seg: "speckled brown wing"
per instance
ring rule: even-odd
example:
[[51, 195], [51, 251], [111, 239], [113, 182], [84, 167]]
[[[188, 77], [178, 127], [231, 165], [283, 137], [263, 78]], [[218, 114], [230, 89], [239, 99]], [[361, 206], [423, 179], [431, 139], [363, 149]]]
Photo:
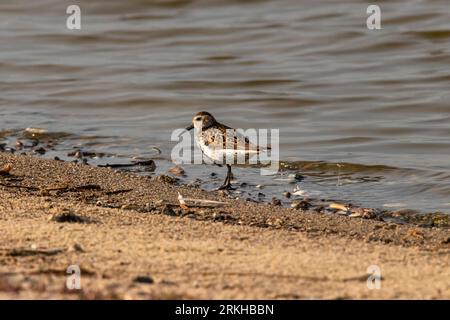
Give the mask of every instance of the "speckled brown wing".
[[[227, 139], [223, 139], [223, 149], [230, 149], [230, 145], [229, 140], [232, 139], [232, 149], [236, 150], [240, 150], [259, 151], [259, 147], [251, 143], [247, 137], [240, 134], [234, 129], [228, 126], [218, 123], [217, 122], [216, 128], [219, 129], [223, 136], [227, 136]], [[228, 132], [228, 137], [227, 135]]]

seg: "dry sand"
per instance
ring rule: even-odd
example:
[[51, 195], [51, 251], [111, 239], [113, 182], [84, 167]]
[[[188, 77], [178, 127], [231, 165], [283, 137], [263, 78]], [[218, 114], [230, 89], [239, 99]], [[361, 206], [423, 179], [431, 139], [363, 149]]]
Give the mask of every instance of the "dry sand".
[[[193, 188], [184, 187], [163, 178], [152, 179], [103, 168], [1, 153], [0, 166], [10, 162], [13, 168], [9, 175], [0, 175], [0, 299], [35, 298], [92, 299], [96, 298], [143, 299], [302, 299], [317, 298], [346, 299], [401, 298], [450, 299], [450, 233], [449, 229], [423, 228], [412, 225], [400, 225], [366, 219], [314, 213], [237, 200]], [[186, 197], [224, 201], [227, 205], [217, 208], [196, 208], [182, 209], [176, 205], [178, 191]], [[67, 290], [68, 265], [79, 265], [81, 269], [81, 290]], [[382, 278], [380, 289], [368, 289], [366, 282], [368, 277], [367, 268], [372, 265], [379, 266]]]

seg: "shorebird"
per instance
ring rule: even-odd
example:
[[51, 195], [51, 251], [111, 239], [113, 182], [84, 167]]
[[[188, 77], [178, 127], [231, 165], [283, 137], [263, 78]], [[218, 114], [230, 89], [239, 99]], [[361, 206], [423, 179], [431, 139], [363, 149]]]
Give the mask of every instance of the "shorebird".
[[233, 176], [231, 170], [231, 164], [236, 164], [237, 159], [244, 157], [246, 163], [252, 155], [260, 154], [260, 147], [251, 143], [248, 138], [236, 132], [236, 130], [230, 127], [220, 123], [208, 112], [203, 111], [196, 114], [192, 120], [192, 124], [185, 130], [190, 130], [195, 129], [195, 141], [204, 154], [216, 164], [220, 166], [225, 162], [227, 169], [227, 175], [222, 185], [217, 190], [225, 189], [230, 190], [234, 189], [231, 184], [231, 180]]

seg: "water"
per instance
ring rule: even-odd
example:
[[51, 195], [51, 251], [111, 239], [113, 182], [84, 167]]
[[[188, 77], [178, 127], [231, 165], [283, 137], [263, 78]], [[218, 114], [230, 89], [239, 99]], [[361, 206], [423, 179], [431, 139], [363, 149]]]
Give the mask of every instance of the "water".
[[[287, 170], [274, 177], [261, 177], [257, 168], [235, 170], [237, 180], [250, 184], [241, 192], [253, 194], [255, 185], [264, 184], [268, 199], [284, 191], [299, 188], [311, 196], [340, 199], [368, 206], [450, 212], [450, 7], [447, 0], [407, 1], [377, 1], [382, 10], [382, 30], [371, 31], [366, 28], [366, 1], [278, 1], [176, 0], [170, 1], [114, 0], [77, 1], [82, 11], [82, 31], [70, 31], [65, 27], [67, 6], [73, 1], [49, 0], [0, 2], [0, 140], [12, 145], [25, 127], [40, 127], [52, 132], [65, 132], [56, 151], [45, 156], [64, 155], [75, 146], [104, 152], [116, 158], [157, 158], [158, 173], [170, 168], [171, 132], [176, 128], [185, 127], [197, 111], [208, 110], [219, 120], [236, 128], [279, 128], [281, 157]], [[186, 182], [200, 177], [205, 188], [218, 186], [226, 171], [217, 167], [188, 166]], [[306, 179], [296, 184], [286, 177], [296, 172], [302, 173]], [[208, 175], [213, 171], [219, 175], [215, 179]]]

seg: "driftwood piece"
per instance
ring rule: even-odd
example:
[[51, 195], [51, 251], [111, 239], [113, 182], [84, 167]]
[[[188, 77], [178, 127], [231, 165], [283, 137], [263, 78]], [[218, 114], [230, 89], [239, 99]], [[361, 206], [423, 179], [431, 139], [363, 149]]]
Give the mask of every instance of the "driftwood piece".
[[188, 198], [184, 198], [179, 192], [178, 195], [178, 200], [180, 204], [180, 207], [184, 209], [188, 209], [190, 207], [217, 207], [226, 205], [228, 203], [218, 201], [202, 199]]

